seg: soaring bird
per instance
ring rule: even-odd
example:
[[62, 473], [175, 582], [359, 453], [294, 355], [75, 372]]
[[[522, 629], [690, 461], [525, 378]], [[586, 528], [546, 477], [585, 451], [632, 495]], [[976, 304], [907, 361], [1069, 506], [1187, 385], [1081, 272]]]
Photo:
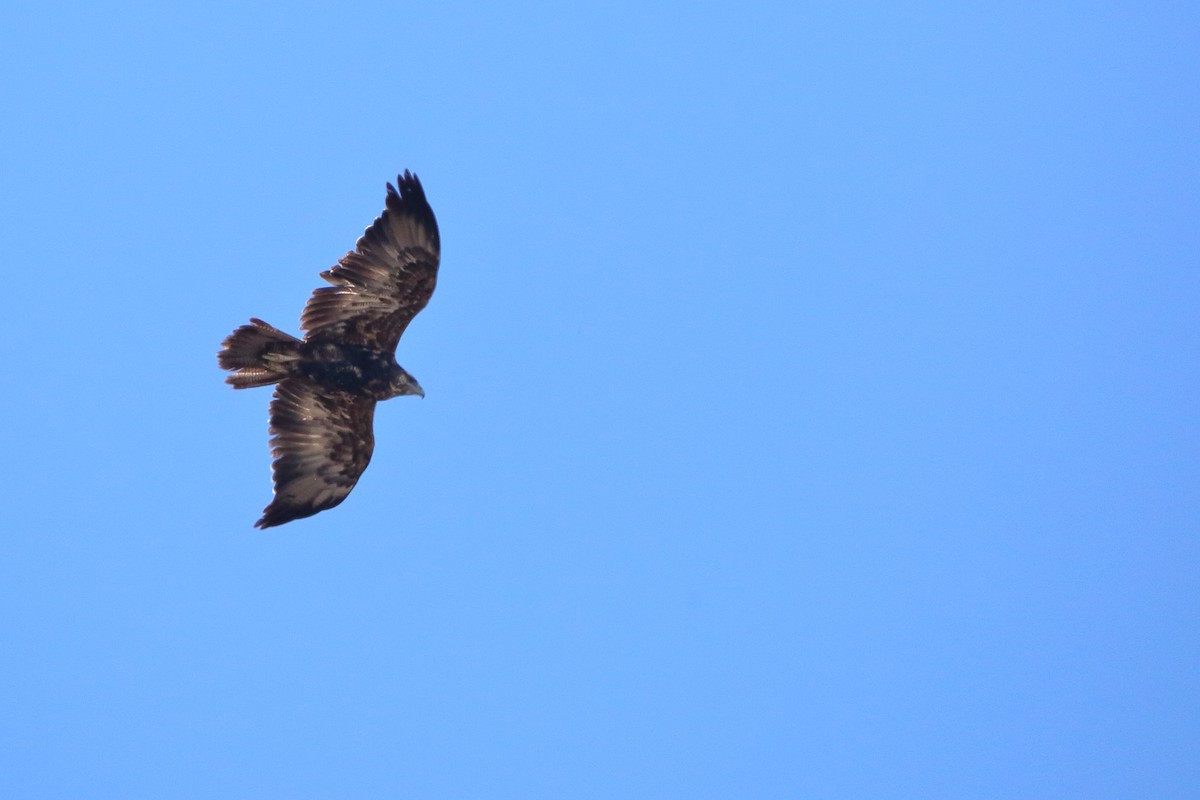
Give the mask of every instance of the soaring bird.
[[313, 515], [340, 504], [349, 494], [370, 462], [374, 446], [373, 419], [376, 402], [403, 395], [425, 395], [417, 380], [397, 363], [394, 350], [407, 326], [427, 304], [435, 288], [440, 252], [438, 226], [418, 177], [406, 171], [387, 190], [385, 209], [336, 266], [319, 274], [330, 285], [316, 288], [301, 314], [300, 327], [305, 333], [301, 340], [254, 317], [224, 339], [217, 358], [220, 368], [232, 371], [225, 380], [236, 389], [275, 385], [269, 412], [274, 496], [254, 527], [268, 528]]

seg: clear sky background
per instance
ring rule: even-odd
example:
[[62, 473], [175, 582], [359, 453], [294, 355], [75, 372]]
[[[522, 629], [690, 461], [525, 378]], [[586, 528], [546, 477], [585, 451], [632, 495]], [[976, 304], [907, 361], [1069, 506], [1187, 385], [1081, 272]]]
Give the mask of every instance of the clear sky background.
[[[0, 567], [0, 795], [13, 798], [1192, 798], [1200, 796], [1200, 16], [1192, 2], [516, 3], [7, 4], [0, 13], [0, 242], [5, 280]], [[266, 390], [232, 392], [214, 362], [221, 338], [254, 315], [294, 332], [306, 297], [382, 208], [385, 182], [407, 167], [420, 174], [440, 222], [444, 254], [439, 291], [400, 344], [399, 358], [429, 393], [379, 407], [375, 461], [341, 508], [264, 533], [250, 527], [270, 498]]]

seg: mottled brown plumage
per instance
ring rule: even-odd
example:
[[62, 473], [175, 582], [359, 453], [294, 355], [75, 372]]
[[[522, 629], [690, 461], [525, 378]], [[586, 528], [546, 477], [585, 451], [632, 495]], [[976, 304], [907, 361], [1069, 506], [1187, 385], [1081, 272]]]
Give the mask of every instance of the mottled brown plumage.
[[339, 263], [320, 276], [332, 285], [316, 289], [302, 312], [300, 327], [308, 333], [300, 340], [257, 319], [236, 329], [223, 343], [218, 359], [221, 368], [232, 371], [226, 381], [237, 389], [277, 384], [270, 407], [270, 431], [275, 495], [255, 527], [265, 528], [306, 517], [335, 506], [346, 498], [369, 463], [374, 447], [373, 418], [376, 401], [409, 394], [425, 395], [416, 380], [395, 362], [394, 352], [402, 333], [434, 292], [440, 253], [438, 226], [417, 177], [406, 171], [387, 191], [386, 208]]

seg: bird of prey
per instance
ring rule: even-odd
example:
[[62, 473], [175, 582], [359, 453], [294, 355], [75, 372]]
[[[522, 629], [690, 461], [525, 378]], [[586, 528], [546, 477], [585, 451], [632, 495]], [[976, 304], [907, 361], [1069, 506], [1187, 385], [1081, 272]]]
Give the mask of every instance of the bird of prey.
[[428, 302], [435, 288], [440, 252], [438, 226], [418, 178], [406, 170], [394, 187], [388, 183], [385, 210], [356, 242], [355, 249], [320, 276], [331, 285], [315, 289], [301, 314], [300, 327], [306, 332], [300, 340], [254, 317], [226, 338], [218, 355], [219, 367], [232, 372], [225, 380], [236, 389], [276, 384], [269, 409], [274, 497], [254, 526], [263, 529], [307, 517], [340, 504], [348, 496], [371, 459], [374, 447], [373, 418], [376, 402], [401, 395], [425, 395], [417, 381], [395, 361], [395, 349], [406, 327]]

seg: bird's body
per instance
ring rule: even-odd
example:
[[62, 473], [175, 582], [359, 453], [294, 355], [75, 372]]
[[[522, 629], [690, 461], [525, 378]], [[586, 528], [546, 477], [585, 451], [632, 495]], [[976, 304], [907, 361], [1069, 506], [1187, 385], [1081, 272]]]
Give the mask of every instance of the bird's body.
[[306, 336], [300, 340], [256, 318], [237, 329], [224, 341], [218, 359], [221, 368], [233, 371], [226, 381], [237, 389], [276, 384], [270, 409], [275, 497], [255, 526], [265, 528], [312, 515], [337, 505], [347, 496], [370, 461], [373, 450], [373, 415], [376, 402], [401, 395], [425, 395], [417, 381], [395, 361], [395, 348], [408, 323], [427, 303], [435, 287], [440, 250], [437, 224], [417, 177], [407, 172], [397, 179], [398, 190], [389, 184], [385, 211], [334, 268], [320, 274], [332, 285], [315, 290], [300, 319]]
[[[400, 367], [392, 353], [357, 345], [346, 345], [329, 342], [304, 342], [300, 349], [300, 357], [296, 363], [298, 373], [331, 391], [341, 391], [370, 397], [378, 401], [408, 394], [423, 394], [413, 379]], [[416, 387], [419, 391], [405, 391], [406, 386]]]

